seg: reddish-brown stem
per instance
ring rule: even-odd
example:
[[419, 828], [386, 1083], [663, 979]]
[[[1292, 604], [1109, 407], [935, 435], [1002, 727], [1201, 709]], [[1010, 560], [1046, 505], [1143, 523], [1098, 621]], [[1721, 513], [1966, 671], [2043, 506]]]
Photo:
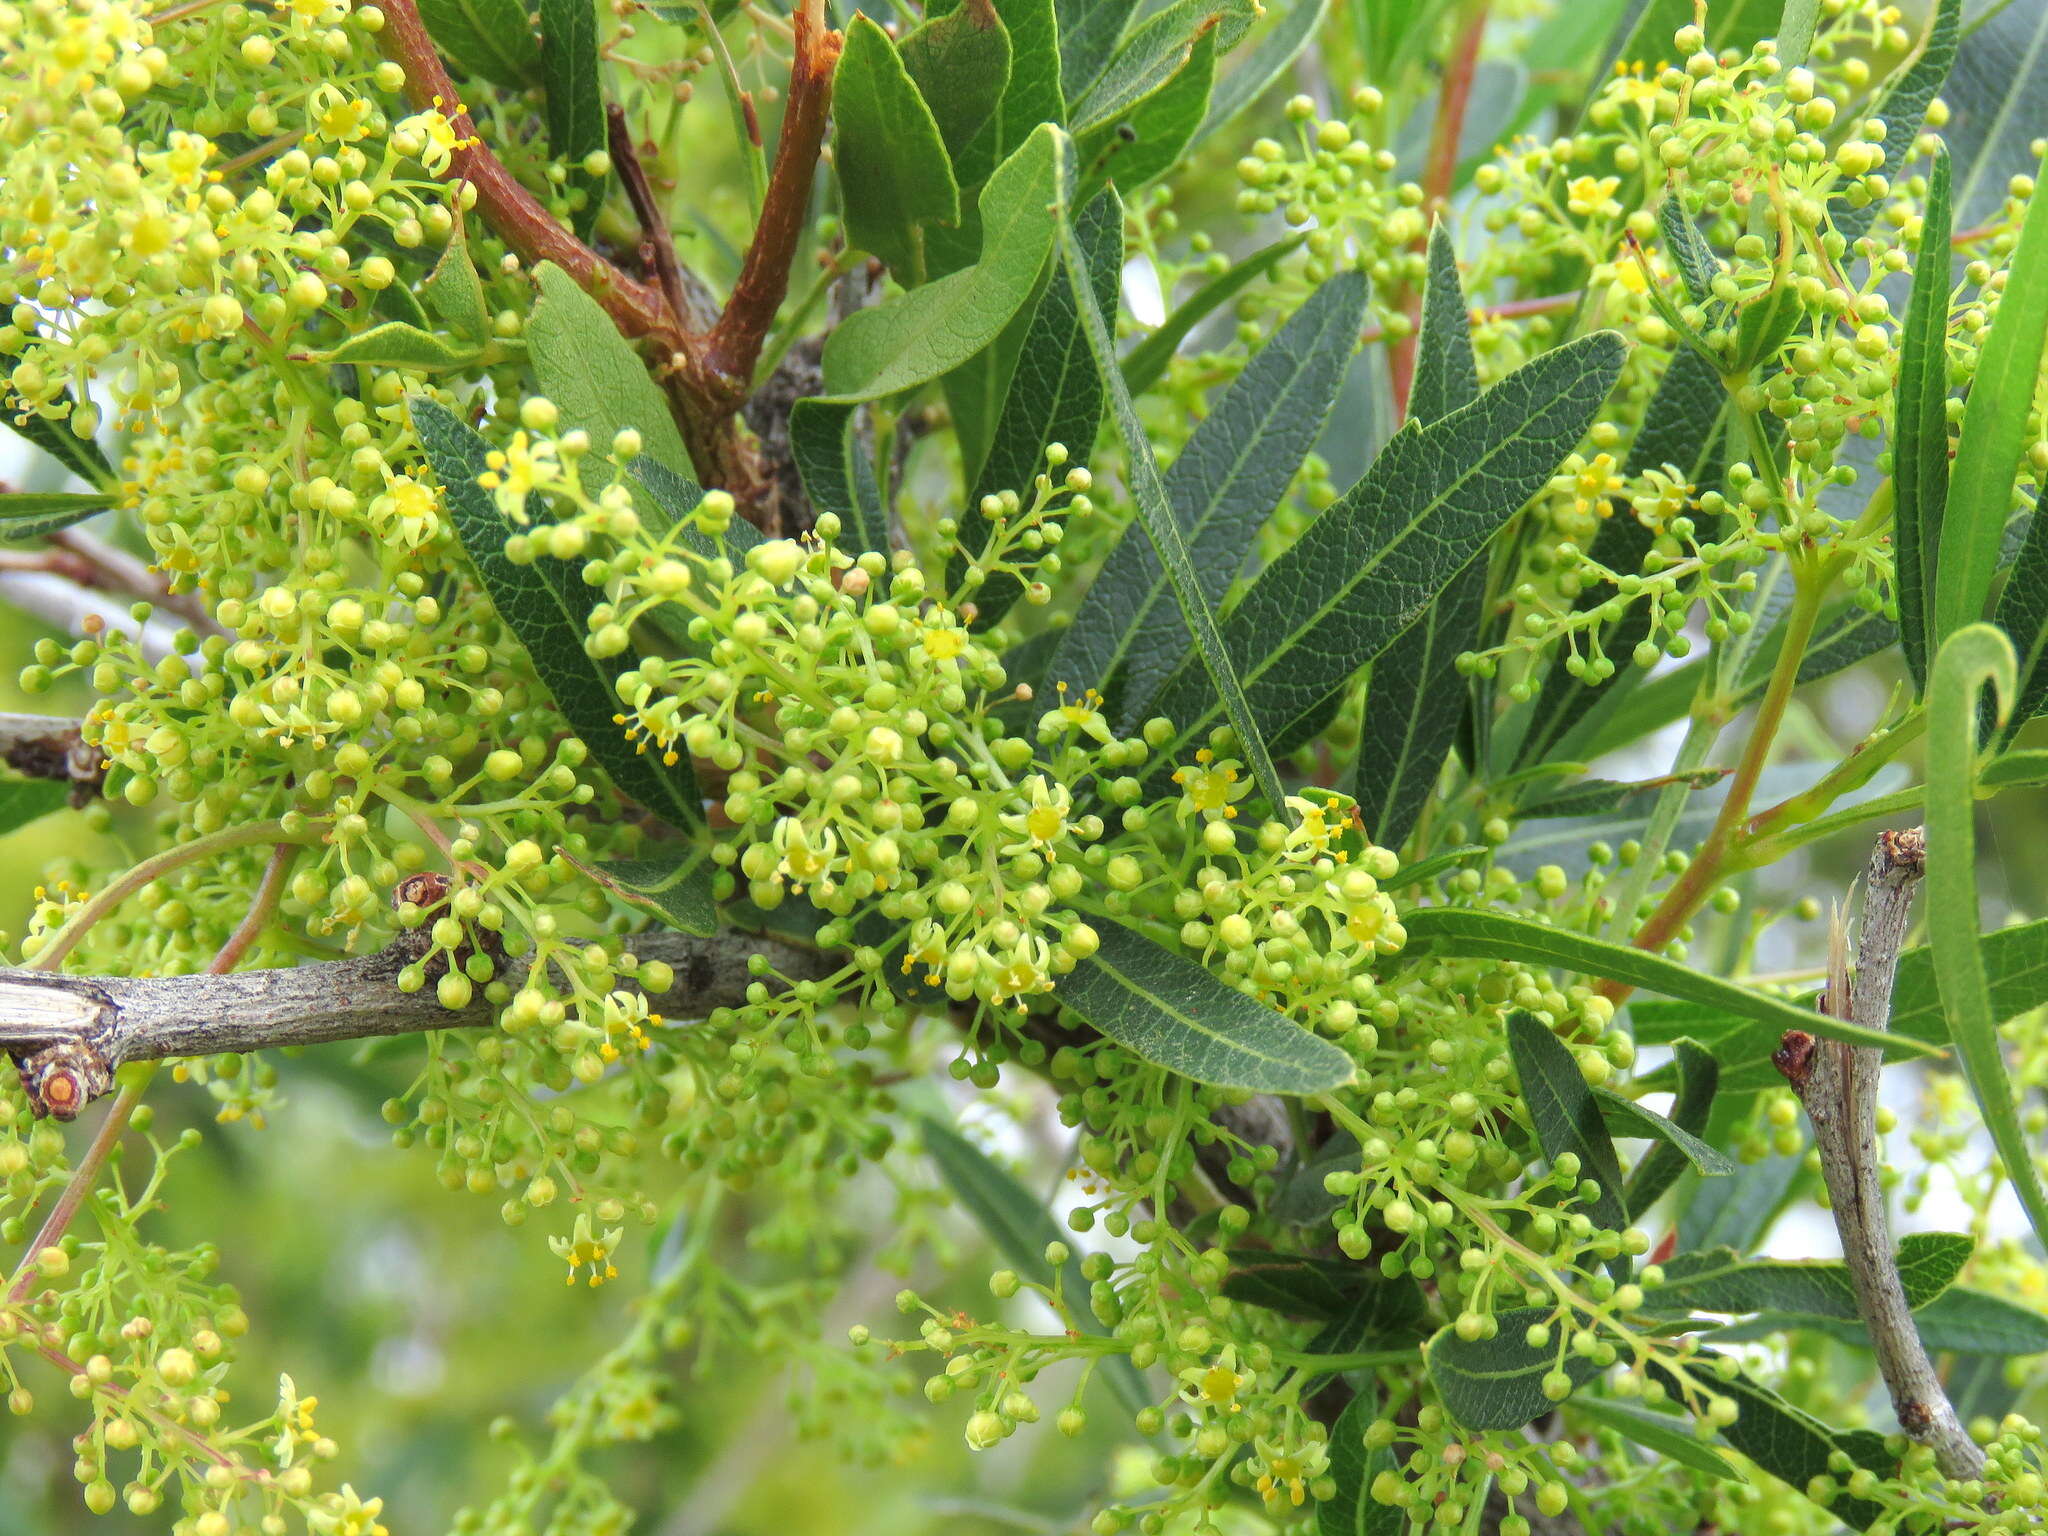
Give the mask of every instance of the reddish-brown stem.
[[642, 230], [644, 252], [650, 252], [660, 288], [673, 314], [685, 325], [703, 325], [688, 279], [678, 257], [669, 224], [641, 162], [622, 106], [615, 103], [606, 105], [609, 153]]
[[[156, 1068], [153, 1063], [137, 1077], [125, 1079], [87, 1149], [27, 1250], [6, 1296], [9, 1304], [21, 1304], [34, 1283], [36, 1256], [61, 1240], [95, 1183], [100, 1172], [146, 1090]], [[248, 911], [207, 967], [208, 974], [223, 975], [233, 970], [247, 954], [274, 915], [284, 889], [285, 878], [300, 849], [296, 844], [280, 844], [273, 850]]]
[[[1457, 38], [1440, 87], [1439, 103], [1426, 162], [1423, 182], [1425, 215], [1433, 217], [1446, 207], [1455, 178], [1464, 126], [1488, 15], [1488, 0], [1472, 3]], [[1389, 356], [1390, 377], [1397, 419], [1405, 418], [1413, 380], [1422, 298], [1418, 289], [1408, 296], [1406, 307], [1410, 325], [1408, 333], [1397, 340]], [[1426, 234], [1415, 241], [1415, 250], [1426, 249]]]
[[[1564, 311], [1575, 307], [1583, 296], [1583, 290], [1570, 290], [1563, 293], [1510, 301], [1495, 305], [1480, 306], [1469, 310], [1468, 317], [1473, 323]], [[1369, 326], [1361, 335], [1361, 344], [1369, 345], [1385, 338], [1384, 326]]]
[[803, 0], [794, 16], [794, 50], [785, 113], [761, 215], [727, 306], [708, 337], [704, 355], [708, 373], [740, 398], [747, 392], [763, 344], [787, 291], [789, 275], [806, 221], [814, 176], [827, 126], [833, 72], [842, 47], [841, 34], [825, 28], [822, 0]]

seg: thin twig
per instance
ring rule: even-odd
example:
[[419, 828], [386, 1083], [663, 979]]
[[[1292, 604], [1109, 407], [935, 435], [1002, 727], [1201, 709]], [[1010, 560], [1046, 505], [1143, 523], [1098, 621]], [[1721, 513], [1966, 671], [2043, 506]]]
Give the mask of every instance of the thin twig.
[[[1807, 1109], [1856, 1301], [1900, 1425], [1910, 1437], [1932, 1448], [1944, 1476], [1964, 1481], [1981, 1476], [1985, 1457], [1965, 1431], [1918, 1334], [1894, 1255], [1878, 1153], [1876, 1117], [1882, 1050], [1816, 1039], [1802, 1031], [1788, 1032], [1774, 1061]], [[1829, 1015], [1880, 1031], [1888, 1027], [1896, 962], [1908, 930], [1912, 903], [1925, 869], [1925, 835], [1918, 829], [1881, 833], [1866, 873], [1865, 905], [1853, 981], [1848, 972], [1846, 937], [1838, 915], [1831, 938], [1829, 981], [1823, 1005]]]
[[670, 226], [638, 154], [623, 107], [612, 102], [606, 107], [610, 156], [641, 227], [644, 252], [651, 257], [663, 295], [680, 322], [695, 329], [705, 328], [715, 307], [703, 285], [680, 263]]
[[197, 592], [171, 592], [169, 579], [137, 557], [98, 536], [76, 527], [56, 531], [48, 536], [51, 545], [72, 555], [82, 568], [85, 582], [108, 592], [138, 597], [181, 617], [201, 635], [227, 635], [227, 631], [215, 619]]
[[81, 806], [98, 797], [104, 778], [100, 751], [83, 740], [81, 722], [71, 718], [0, 712], [0, 761], [25, 777], [68, 782], [72, 787], [72, 805]]

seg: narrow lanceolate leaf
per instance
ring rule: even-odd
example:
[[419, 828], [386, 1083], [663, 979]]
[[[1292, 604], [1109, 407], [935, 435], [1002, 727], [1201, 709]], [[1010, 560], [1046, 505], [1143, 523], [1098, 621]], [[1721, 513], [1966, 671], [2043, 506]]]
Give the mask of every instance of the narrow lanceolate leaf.
[[1316, 33], [1328, 11], [1330, 0], [1296, 0], [1243, 58], [1216, 83], [1208, 113], [1194, 139], [1198, 144], [1226, 125], [1261, 96], [1289, 68]]
[[[2023, 1356], [2048, 1352], [2048, 1316], [1981, 1290], [1965, 1286], [1952, 1286], [1912, 1314], [1915, 1328], [1924, 1346], [1932, 1353], [1950, 1352], [1962, 1355]], [[1819, 1334], [1866, 1351], [1871, 1348], [1870, 1332], [1859, 1316], [1843, 1317], [1769, 1311], [1719, 1330], [1714, 1337], [1732, 1343], [1766, 1338], [1777, 1333]]]
[[[1840, 1262], [1745, 1259], [1730, 1248], [1683, 1253], [1665, 1262], [1663, 1283], [1645, 1290], [1644, 1308], [1653, 1311], [1695, 1311], [1730, 1314], [1781, 1312], [1854, 1320], [1860, 1317], [1854, 1287], [1846, 1266]], [[1895, 1257], [1909, 1306], [1916, 1310], [1929, 1304], [1950, 1287], [1975, 1250], [1974, 1240], [1964, 1233], [1920, 1233], [1904, 1238]]]
[[1675, 193], [1667, 194], [1660, 207], [1660, 221], [1668, 253], [1692, 301], [1703, 306], [1712, 302], [1712, 283], [1721, 271], [1718, 259]]
[[[1362, 273], [1335, 276], [1315, 292], [1222, 394], [1163, 477], [1166, 497], [1185, 538], [1203, 600], [1218, 606], [1249, 553], [1257, 532], [1279, 502], [1315, 441], [1337, 394], [1363, 322], [1367, 285]], [[1086, 593], [1048, 673], [1078, 686], [1097, 686], [1112, 698], [1120, 725], [1138, 722], [1159, 685], [1189, 654], [1190, 638], [1165, 567], [1142, 531], [1128, 531]]]
[[849, 23], [833, 86], [834, 150], [850, 244], [881, 259], [906, 287], [923, 280], [924, 268], [921, 226], [930, 222], [957, 223], [960, 215], [959, 195], [947, 146], [931, 111], [886, 32], [863, 13]]
[[1220, 47], [1228, 50], [1243, 34], [1257, 13], [1250, 0], [1176, 0], [1138, 26], [1084, 96], [1074, 102], [1070, 126], [1085, 159], [1089, 145], [1100, 134], [1111, 133], [1149, 98], [1164, 89], [1184, 69], [1200, 39], [1213, 36]]
[[[1612, 1135], [1649, 1139], [1658, 1143], [1657, 1151], [1672, 1153], [1705, 1177], [1726, 1177], [1737, 1172], [1739, 1164], [1672, 1119], [1603, 1086], [1593, 1092]], [[1641, 1208], [1630, 1204], [1631, 1212]]]
[[[1099, 310], [1085, 303], [1080, 309], [1099, 372], [1107, 385], [1112, 413], [1127, 456], [1129, 477], [1140, 523], [1167, 576], [1182, 617], [1193, 635], [1201, 675], [1207, 679], [1198, 695], [1235, 729], [1239, 751], [1275, 815], [1286, 817], [1285, 798], [1264, 738], [1249, 708], [1238, 675], [1224, 645], [1158, 471], [1147, 434], [1119, 370], [1112, 336]], [[1059, 252], [1076, 292], [1087, 291], [1087, 256], [1072, 225], [1073, 168], [1072, 142], [1061, 137], [1057, 200]]]
[[1598, 1181], [1600, 1195], [1587, 1210], [1602, 1227], [1618, 1231], [1628, 1223], [1618, 1158], [1601, 1114], [1600, 1104], [1569, 1048], [1530, 1014], [1518, 1011], [1507, 1019], [1508, 1041], [1525, 1107], [1547, 1159], [1553, 1164], [1568, 1152], [1578, 1158], [1582, 1178]]
[[[1544, 485], [1568, 451], [1579, 442], [1619, 374], [1626, 348], [1616, 334], [1604, 332], [1574, 340], [1526, 364], [1471, 404], [1428, 426], [1411, 423], [1395, 435], [1357, 484], [1311, 523], [1302, 537], [1263, 573], [1237, 606], [1224, 630], [1227, 660], [1237, 668], [1256, 727], [1274, 736], [1314, 708], [1411, 625], [1502, 525]], [[1155, 707], [1179, 728], [1161, 754], [1172, 758], [1222, 718], [1195, 669], [1185, 665], [1164, 687]]]
[[1058, 27], [1053, 0], [989, 0], [1008, 34], [1012, 54], [1008, 78], [994, 112], [966, 146], [955, 153], [956, 173], [963, 189], [978, 184], [1019, 148], [1042, 124], [1065, 125], [1067, 118], [1061, 73]]
[[1198, 964], [1108, 920], [1096, 920], [1101, 948], [1058, 982], [1057, 997], [1099, 1031], [1143, 1059], [1200, 1083], [1280, 1094], [1312, 1094], [1350, 1082], [1355, 1068], [1347, 1053], [1252, 998], [1229, 987]]
[[859, 311], [833, 330], [823, 353], [824, 381], [831, 395], [848, 401], [877, 399], [940, 377], [989, 346], [1030, 296], [1053, 242], [1056, 159], [1065, 139], [1048, 124], [997, 169], [980, 195], [981, 259], [883, 305]]
[[[1072, 1236], [1055, 1225], [1043, 1201], [1030, 1193], [1010, 1174], [950, 1128], [927, 1116], [919, 1118], [924, 1147], [952, 1192], [1012, 1268], [1032, 1282], [1051, 1288], [1056, 1277], [1045, 1252], [1054, 1240], [1072, 1246]], [[1105, 1358], [1099, 1374], [1129, 1412], [1141, 1411], [1153, 1399], [1127, 1355]], [[1102, 1331], [1086, 1309], [1075, 1309], [1075, 1321], [1090, 1334]]]
[[1381, 1283], [1378, 1274], [1354, 1262], [1263, 1250], [1242, 1250], [1231, 1253], [1231, 1269], [1222, 1286], [1225, 1296], [1292, 1316], [1325, 1321], [1349, 1309], [1363, 1287]]
[[584, 860], [565, 853], [564, 857], [602, 887], [628, 903], [653, 914], [664, 926], [707, 937], [718, 930], [718, 913], [712, 888], [712, 868], [708, 855], [701, 850], [677, 848], [664, 857], [653, 856], [605, 862]]
[[[1894, 421], [1894, 543], [1900, 642], [1916, 688], [1925, 691], [1929, 648], [1928, 617], [1932, 608], [1934, 557], [1939, 545], [1949, 481], [1949, 435], [1946, 412], [1949, 390], [1947, 343], [1950, 305], [1950, 160], [1945, 147], [1936, 146], [1901, 343]], [[2039, 592], [2021, 600], [2039, 601]]]
[[1990, 625], [1968, 625], [1944, 641], [1933, 662], [1930, 684], [1926, 805], [1928, 926], [1935, 976], [1957, 1058], [1977, 1100], [1982, 1119], [2037, 1237], [2048, 1242], [2048, 1205], [2031, 1146], [2022, 1129], [2006, 1065], [1980, 945], [1979, 897], [1975, 877], [1974, 789], [1977, 776], [1977, 726], [1980, 691], [1990, 683], [2000, 703], [2000, 724], [2015, 692], [2015, 658], [2009, 641]]
[[403, 368], [413, 371], [451, 371], [474, 366], [485, 357], [488, 343], [458, 340], [402, 322], [392, 321], [359, 332], [328, 353], [315, 355], [319, 361], [339, 365], [366, 365]]
[[487, 470], [487, 441], [437, 403], [416, 394], [409, 399], [414, 427], [444, 488], [446, 511], [500, 619], [526, 649], [536, 674], [561, 713], [617, 787], [652, 812], [681, 828], [702, 825], [702, 803], [686, 759], [666, 765], [655, 752], [637, 752], [614, 717], [619, 707], [615, 683], [631, 658], [593, 659], [585, 649], [588, 616], [598, 596], [572, 562], [541, 559], [530, 565], [516, 565], [505, 557], [504, 545], [513, 531], [477, 478]]
[[540, 46], [521, 0], [420, 0], [419, 12], [440, 52], [459, 70], [514, 89], [535, 84], [539, 78]]
[[[1012, 489], [1029, 505], [1036, 477], [1045, 471], [1044, 452], [1054, 442], [1066, 447], [1069, 467], [1087, 466], [1101, 422], [1104, 397], [1101, 378], [1079, 309], [1074, 285], [1063, 263], [1056, 264], [1027, 328], [999, 415], [961, 522], [956, 569], [985, 548], [993, 526], [979, 506], [985, 496]], [[1114, 191], [1107, 189], [1089, 201], [1076, 218], [1076, 233], [1086, 253], [1090, 296], [1107, 323], [1114, 324], [1123, 249], [1123, 208]], [[975, 628], [985, 628], [999, 621], [1024, 590], [1016, 577], [1000, 571], [975, 590]]]
[[[1993, 1021], [1999, 1025], [2048, 1001], [2048, 918], [1981, 935], [1977, 948], [1987, 981]], [[1949, 1024], [1938, 988], [1935, 958], [1929, 947], [1917, 947], [1902, 953], [1895, 982], [1891, 1027], [1894, 1032], [1937, 1045], [1946, 1045], [1950, 1038]]]
[[20, 542], [56, 531], [107, 511], [115, 505], [114, 496], [105, 493], [15, 492], [0, 494], [0, 540]]
[[[1711, 1054], [1694, 1041], [1684, 1038], [1674, 1044], [1674, 1060], [1678, 1082], [1669, 1118], [1672, 1124], [1696, 1137], [1705, 1130], [1718, 1084], [1719, 1068]], [[1624, 1199], [1632, 1213], [1646, 1212], [1682, 1172], [1688, 1160], [1703, 1176], [1710, 1173], [1694, 1158], [1688, 1158], [1685, 1149], [1663, 1139], [1640, 1160], [1630, 1177]], [[1732, 1165], [1725, 1172], [1731, 1177], [1740, 1171]]]
[[1010, 36], [991, 0], [968, 0], [955, 11], [926, 21], [901, 39], [897, 47], [905, 67], [928, 108], [949, 154], [957, 159], [998, 108], [1009, 80], [1012, 63]]
[[1336, 1420], [1329, 1439], [1327, 1475], [1336, 1489], [1331, 1497], [1316, 1504], [1316, 1536], [1402, 1536], [1408, 1526], [1406, 1512], [1398, 1506], [1380, 1503], [1370, 1491], [1382, 1472], [1396, 1470], [1392, 1446], [1368, 1448], [1363, 1436], [1378, 1414], [1378, 1400], [1374, 1390], [1362, 1390], [1353, 1397]]
[[1768, 1025], [1776, 1030], [1799, 1029], [1817, 1036], [1868, 1046], [1891, 1046], [1908, 1054], [1937, 1055], [1936, 1048], [1834, 1019], [1686, 967], [1666, 957], [1500, 912], [1467, 908], [1425, 908], [1404, 914], [1408, 942], [1402, 954], [1419, 958], [1427, 953], [1502, 958], [1548, 965], [1695, 1002]]
[[[1476, 559], [1451, 582], [1428, 611], [1373, 663], [1351, 789], [1369, 834], [1382, 846], [1400, 848], [1430, 796], [1462, 724], [1464, 684], [1455, 666], [1457, 655], [1478, 645], [1487, 579], [1486, 561]], [[1440, 219], [1431, 231], [1426, 285], [1409, 407], [1410, 417], [1426, 425], [1476, 401], [1480, 394], [1465, 297], [1458, 276], [1455, 248]]]
[[1695, 1439], [1691, 1421], [1590, 1395], [1576, 1400], [1572, 1410], [1659, 1456], [1691, 1468], [1717, 1480], [1742, 1482], [1746, 1479], [1717, 1452]]
[[[1544, 1392], [1543, 1381], [1553, 1370], [1563, 1369], [1575, 1389], [1599, 1374], [1601, 1367], [1566, 1347], [1570, 1328], [1555, 1326], [1549, 1308], [1520, 1308], [1495, 1314], [1498, 1331], [1493, 1338], [1467, 1341], [1446, 1326], [1429, 1342], [1426, 1359], [1429, 1376], [1446, 1410], [1460, 1424], [1471, 1430], [1516, 1430], [1553, 1409], [1557, 1403]], [[1529, 1328], [1550, 1324], [1551, 1339], [1543, 1348], [1534, 1348], [1526, 1341]]]
[[1247, 287], [1272, 270], [1286, 256], [1300, 245], [1303, 237], [1296, 236], [1274, 243], [1210, 279], [1176, 307], [1157, 330], [1133, 347], [1124, 359], [1122, 369], [1126, 384], [1133, 394], [1142, 394], [1161, 376], [1174, 353], [1196, 326]]
[[1819, 16], [1820, 0], [1786, 0], [1777, 36], [1778, 53], [1785, 66], [1790, 68], [1804, 65], [1809, 57]]
[[1070, 103], [1088, 92], [1118, 50], [1133, 19], [1136, 8], [1122, 0], [1058, 0], [1055, 7], [1058, 26], [1061, 84]]
[[813, 398], [797, 401], [790, 414], [790, 453], [815, 512], [832, 512], [842, 520], [843, 546], [858, 551], [888, 551], [889, 527], [871, 456], [854, 421], [861, 406]]
[[[1920, 131], [1928, 106], [1942, 90], [1958, 57], [1963, 0], [1938, 0], [1912, 53], [1889, 78], [1868, 115], [1880, 118], [1887, 125], [1883, 143], [1886, 173], [1895, 177], [1910, 157], [1910, 148]], [[1878, 199], [1852, 209], [1839, 198], [1830, 212], [1835, 228], [1852, 244], [1869, 230], [1882, 204]], [[2004, 56], [2000, 84], [2018, 92], [2033, 70], [2030, 62], [2015, 67], [2010, 56]]]
[[1133, 190], [1175, 166], [1200, 126], [1208, 109], [1215, 74], [1218, 43], [1215, 29], [1200, 33], [1180, 70], [1161, 88], [1144, 99], [1118, 121], [1077, 139], [1083, 187], [1091, 188], [1109, 180]]
[[[2005, 535], [2048, 332], [2048, 283], [2020, 277], [2005, 286], [1981, 351], [1965, 407], [1943, 515], [1934, 583], [1934, 644], [1982, 617]], [[2030, 198], [2010, 269], [2015, 275], [2048, 272], [2048, 198]]]
[[[562, 430], [584, 429], [597, 453], [608, 453], [614, 436], [631, 427], [641, 436], [643, 453], [678, 471], [689, 469], [691, 460], [662, 393], [642, 361], [604, 311], [565, 271], [551, 263], [542, 263], [535, 273], [541, 295], [528, 323], [529, 357], [544, 396], [559, 409]], [[586, 458], [584, 472], [587, 478], [592, 464]]]
[[607, 148], [608, 138], [600, 76], [599, 42], [594, 0], [537, 0], [541, 34], [540, 69], [545, 91], [545, 126], [550, 154], [569, 165], [569, 186], [582, 189], [586, 199], [570, 220], [578, 235], [587, 237], [594, 227], [602, 204], [605, 179], [591, 175], [581, 167], [586, 157]]

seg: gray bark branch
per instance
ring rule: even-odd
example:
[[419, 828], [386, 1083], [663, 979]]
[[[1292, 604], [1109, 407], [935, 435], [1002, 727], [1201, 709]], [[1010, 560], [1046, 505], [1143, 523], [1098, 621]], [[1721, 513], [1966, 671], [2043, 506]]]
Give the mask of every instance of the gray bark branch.
[[[1901, 1427], [1910, 1437], [1931, 1447], [1945, 1476], [1966, 1481], [1981, 1475], [1985, 1457], [1963, 1428], [1917, 1332], [1895, 1258], [1879, 1164], [1876, 1122], [1881, 1050], [1830, 1041], [1797, 1042], [1788, 1034], [1778, 1063], [1807, 1109], [1856, 1301]], [[1853, 981], [1848, 974], [1845, 937], [1836, 923], [1823, 1011], [1869, 1028], [1887, 1029], [1897, 960], [1908, 930], [1911, 907], [1925, 867], [1925, 835], [1917, 828], [1881, 834], [1866, 873], [1865, 905]]]

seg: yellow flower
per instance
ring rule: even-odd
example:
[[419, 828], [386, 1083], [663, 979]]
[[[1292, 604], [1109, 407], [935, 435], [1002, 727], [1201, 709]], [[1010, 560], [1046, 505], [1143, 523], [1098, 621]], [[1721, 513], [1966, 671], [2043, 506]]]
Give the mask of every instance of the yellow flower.
[[522, 512], [525, 497], [534, 490], [554, 483], [560, 473], [554, 445], [547, 441], [531, 442], [523, 431], [516, 433], [507, 449], [491, 451], [486, 457], [487, 471], [478, 477], [478, 484], [495, 492], [502, 508], [508, 504]]
[[1251, 787], [1249, 782], [1240, 782], [1239, 766], [1233, 759], [1214, 763], [1212, 751], [1205, 748], [1196, 753], [1197, 767], [1176, 770], [1172, 777], [1182, 790], [1182, 804], [1177, 814], [1183, 819], [1191, 812], [1210, 817], [1234, 818], [1238, 812], [1233, 802], [1243, 797]]
[[1002, 814], [999, 824], [1017, 840], [1001, 850], [1007, 855], [1029, 851], [1040, 851], [1055, 858], [1054, 845], [1067, 834], [1068, 826], [1067, 816], [1071, 808], [1071, 796], [1066, 788], [1049, 780], [1042, 774], [1031, 774], [1020, 787], [1028, 802], [1024, 811]]
[[372, 103], [364, 98], [346, 96], [330, 83], [315, 88], [308, 101], [309, 116], [315, 132], [319, 137], [338, 143], [353, 143], [368, 134], [367, 122], [372, 110]]
[[570, 1238], [550, 1238], [550, 1249], [570, 1266], [566, 1283], [573, 1285], [581, 1268], [590, 1268], [589, 1283], [593, 1288], [618, 1275], [616, 1268], [609, 1260], [624, 1236], [622, 1228], [610, 1228], [600, 1237], [595, 1234], [589, 1213], [578, 1214]]
[[394, 139], [404, 135], [408, 148], [431, 175], [440, 176], [448, 170], [454, 151], [468, 147], [473, 141], [458, 136], [453, 119], [442, 111], [438, 102], [435, 107], [402, 120], [394, 129]]
[[1056, 727], [1063, 726], [1069, 730], [1078, 730], [1101, 744], [1108, 745], [1114, 738], [1100, 709], [1102, 697], [1098, 691], [1091, 688], [1082, 693], [1077, 701], [1069, 702], [1066, 698], [1069, 684], [1062, 680], [1056, 686], [1062, 702], [1042, 718], [1041, 729], [1048, 723]]
[[1257, 1457], [1264, 1465], [1264, 1470], [1254, 1486], [1269, 1505], [1279, 1503], [1284, 1495], [1287, 1502], [1297, 1507], [1305, 1502], [1308, 1483], [1323, 1473], [1328, 1463], [1327, 1451], [1320, 1445], [1309, 1443], [1297, 1449], [1281, 1451], [1261, 1440], [1256, 1443]]
[[1567, 207], [1574, 214], [1582, 218], [1612, 218], [1621, 215], [1621, 206], [1613, 195], [1620, 185], [1620, 178], [1616, 176], [1599, 177], [1582, 176], [1572, 180], [1567, 187]]
[[952, 623], [949, 616], [936, 615], [924, 623], [922, 638], [923, 649], [929, 658], [939, 661], [957, 658], [967, 649], [969, 637], [966, 631]]
[[1184, 1386], [1182, 1400], [1196, 1406], [1210, 1408], [1227, 1415], [1238, 1411], [1237, 1394], [1254, 1381], [1254, 1375], [1237, 1371], [1234, 1346], [1227, 1346], [1209, 1367], [1190, 1367], [1178, 1373]]

